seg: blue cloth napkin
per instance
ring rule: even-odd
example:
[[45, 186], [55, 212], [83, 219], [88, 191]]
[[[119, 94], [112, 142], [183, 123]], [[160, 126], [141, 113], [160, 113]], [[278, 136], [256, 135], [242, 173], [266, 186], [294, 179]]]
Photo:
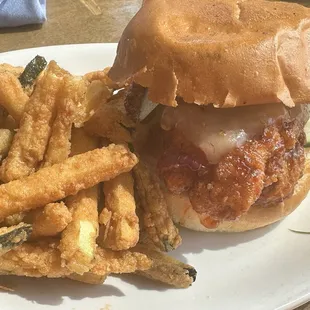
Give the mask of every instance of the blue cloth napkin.
[[43, 23], [46, 19], [46, 0], [0, 0], [0, 27], [8, 27], [19, 26], [27, 24], [32, 24]]

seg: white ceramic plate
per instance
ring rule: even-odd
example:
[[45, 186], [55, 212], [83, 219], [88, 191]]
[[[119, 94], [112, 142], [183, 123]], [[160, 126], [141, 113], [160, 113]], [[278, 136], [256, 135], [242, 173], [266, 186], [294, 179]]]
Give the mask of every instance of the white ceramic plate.
[[[0, 282], [15, 288], [15, 293], [0, 292], [0, 310], [22, 309], [93, 310], [111, 309], [116, 310], [146, 309], [150, 310], [165, 309], [187, 310], [191, 309], [230, 310], [258, 310], [291, 309], [310, 300], [310, 235], [295, 233], [289, 230], [290, 216], [280, 223], [250, 232], [237, 234], [207, 234], [181, 230], [184, 244], [176, 251], [172, 255], [195, 266], [198, 272], [197, 280], [191, 288], [183, 290], [170, 288], [132, 275], [117, 277], [110, 277], [103, 286], [91, 286], [63, 279], [28, 279], [13, 277], [1, 277]], [[54, 59], [63, 67], [76, 74], [82, 74], [89, 71], [103, 68], [112, 64], [117, 44], [91, 44], [47, 47], [24, 50], [0, 54], [0, 63], [5, 62], [16, 65], [24, 65], [38, 53], [50, 60]], [[310, 202], [310, 197], [302, 203], [304, 210]]]

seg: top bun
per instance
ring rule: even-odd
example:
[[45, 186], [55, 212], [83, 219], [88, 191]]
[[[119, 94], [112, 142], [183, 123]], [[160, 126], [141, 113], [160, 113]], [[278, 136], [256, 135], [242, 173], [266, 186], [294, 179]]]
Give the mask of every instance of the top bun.
[[148, 96], [154, 102], [176, 107], [176, 96], [181, 96], [187, 103], [207, 104], [211, 103], [218, 107], [229, 107], [280, 102], [290, 107], [297, 103], [310, 103], [310, 9], [297, 4], [259, 0], [145, 0], [142, 7], [125, 29], [119, 43], [115, 62], [109, 73], [110, 78], [120, 84], [132, 80], [149, 89]]

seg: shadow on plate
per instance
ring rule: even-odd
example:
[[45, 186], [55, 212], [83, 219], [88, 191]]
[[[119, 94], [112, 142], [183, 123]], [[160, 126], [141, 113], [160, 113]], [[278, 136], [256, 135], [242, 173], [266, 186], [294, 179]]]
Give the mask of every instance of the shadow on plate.
[[9, 293], [12, 294], [17, 295], [34, 303], [45, 305], [50, 305], [54, 306], [61, 305], [63, 301], [63, 297], [68, 297], [73, 300], [81, 300], [85, 298], [91, 298], [113, 296], [124, 296], [124, 293], [119, 289], [111, 285], [106, 284], [100, 285], [91, 285], [73, 281], [68, 279], [27, 278], [11, 276], [6, 276], [3, 280], [1, 284], [15, 290]]
[[127, 283], [136, 287], [137, 289], [142, 290], [149, 290], [161, 292], [168, 290], [175, 289], [177, 289], [169, 285], [149, 279], [138, 275], [130, 274], [123, 274], [121, 275], [113, 275], [113, 277], [116, 277]]
[[275, 229], [279, 224], [279, 222], [268, 226], [250, 231], [238, 233], [206, 233], [194, 231], [183, 228], [180, 229], [180, 233], [183, 239], [182, 244], [179, 248], [172, 252], [171, 251], [171, 255], [185, 262], [187, 261], [182, 254], [195, 253], [199, 253], [206, 249], [209, 250], [215, 251], [237, 246], [239, 244], [247, 243], [252, 241], [263, 237]]

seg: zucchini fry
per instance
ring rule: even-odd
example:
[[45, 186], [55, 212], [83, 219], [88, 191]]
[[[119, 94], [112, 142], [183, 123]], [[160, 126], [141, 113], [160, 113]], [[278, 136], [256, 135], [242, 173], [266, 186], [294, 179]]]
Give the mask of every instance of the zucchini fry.
[[197, 273], [194, 267], [183, 263], [160, 252], [156, 250], [152, 250], [145, 246], [139, 245], [133, 249], [144, 254], [153, 261], [153, 265], [150, 269], [143, 271], [136, 271], [136, 273], [145, 277], [163, 282], [178, 288], [186, 288], [190, 286], [194, 281], [195, 283]]
[[70, 76], [66, 76], [63, 80], [63, 86], [60, 92], [60, 98], [57, 105], [57, 115], [52, 127], [51, 137], [49, 141], [42, 166], [45, 167], [61, 162], [68, 158], [71, 150], [71, 145], [70, 141], [71, 137], [71, 130], [75, 115], [79, 102], [81, 96], [83, 92], [79, 87], [81, 83], [81, 79], [76, 77]]
[[72, 221], [63, 232], [62, 235], [59, 248], [61, 252], [62, 265], [65, 266], [74, 273], [81, 274], [90, 270], [94, 259], [96, 247], [96, 239], [98, 235], [98, 213], [97, 209], [98, 193], [97, 186], [81, 191], [76, 195], [66, 199], [66, 203], [72, 214]]
[[16, 122], [20, 122], [22, 116], [29, 98], [24, 92], [23, 88], [18, 79], [13, 73], [9, 72], [0, 72], [0, 78], [1, 82], [0, 87], [0, 103], [8, 112], [12, 116]]
[[[98, 223], [98, 186], [94, 186], [94, 187], [81, 191], [74, 196], [69, 197], [66, 199], [66, 203], [72, 215], [72, 221], [64, 231], [63, 231], [59, 247], [61, 252], [62, 264], [73, 272], [81, 275], [90, 269], [95, 256], [96, 246], [96, 239], [98, 235], [99, 224]], [[82, 128], [80, 129], [74, 129], [72, 135], [72, 155], [77, 155], [89, 151], [98, 147], [99, 142], [97, 138], [88, 136]]]
[[140, 200], [140, 205], [143, 211], [142, 219], [144, 228], [149, 237], [158, 248], [163, 251], [169, 251], [178, 247], [181, 243], [181, 237], [169, 214], [166, 201], [160, 187], [160, 182], [155, 174], [152, 174], [144, 163], [140, 162], [133, 168], [136, 187], [137, 187], [138, 197]]
[[42, 78], [38, 83], [36, 88], [25, 108], [18, 132], [14, 137], [13, 142], [8, 155], [2, 164], [0, 171], [0, 176], [2, 181], [7, 182], [26, 176], [34, 172], [40, 161], [42, 161], [51, 133], [52, 123], [55, 116], [55, 106], [59, 90], [62, 84], [62, 80], [63, 74], [61, 70], [55, 62], [51, 62]]
[[48, 204], [41, 210], [35, 210], [33, 215], [32, 224], [33, 231], [31, 236], [32, 238], [45, 237], [49, 236], [50, 237], [55, 236], [59, 233], [63, 231], [72, 220], [71, 214], [66, 206], [62, 201], [58, 203], [52, 203]]
[[100, 182], [109, 180], [122, 173], [130, 171], [137, 162], [137, 157], [124, 146], [111, 144], [108, 147], [94, 150], [86, 153], [74, 156], [59, 164], [44, 168], [27, 177], [4, 184], [0, 185], [0, 221], [6, 217], [13, 214], [41, 207], [49, 203], [60, 200], [70, 195], [74, 195], [81, 190], [92, 187]]
[[[57, 241], [38, 241], [40, 242], [29, 243], [25, 243], [0, 256], [0, 274], [7, 274], [32, 277], [43, 277], [45, 276], [51, 278], [72, 277], [72, 272], [65, 266], [61, 265], [61, 259], [60, 252], [58, 248], [59, 244]], [[122, 251], [118, 252], [97, 248], [97, 250], [93, 264], [90, 273], [94, 275], [93, 277], [100, 276], [104, 277], [110, 273], [130, 273], [139, 270], [144, 270], [149, 269], [152, 265], [152, 260], [150, 259], [144, 254], [137, 252]]]
[[24, 242], [28, 239], [32, 231], [32, 226], [28, 224], [23, 223], [17, 224], [19, 225], [8, 227], [4, 227], [0, 228], [0, 255], [2, 255], [7, 252], [23, 243]]
[[139, 239], [139, 229], [138, 218], [135, 212], [136, 208], [134, 196], [133, 181], [132, 177], [130, 173], [124, 173], [111, 180], [103, 183], [105, 201], [104, 208], [101, 213], [99, 219], [100, 224], [102, 224], [101, 228], [102, 232], [98, 241], [101, 246], [119, 251], [128, 249], [136, 245]]

